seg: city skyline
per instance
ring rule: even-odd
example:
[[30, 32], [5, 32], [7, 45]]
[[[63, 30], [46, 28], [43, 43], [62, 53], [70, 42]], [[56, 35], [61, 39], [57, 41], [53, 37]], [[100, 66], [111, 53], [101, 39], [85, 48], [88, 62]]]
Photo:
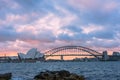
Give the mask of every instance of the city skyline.
[[118, 0], [66, 0], [54, 0], [56, 1], [50, 0], [1, 0], [0, 3], [0, 55], [5, 55], [3, 54], [10, 55], [16, 55], [18, 51], [19, 52], [25, 52], [31, 48], [39, 48], [37, 49], [43, 51], [57, 47], [68, 45], [76, 45], [88, 47], [93, 49], [100, 50], [116, 51], [120, 51], [120, 22], [119, 24], [120, 16], [120, 1]]

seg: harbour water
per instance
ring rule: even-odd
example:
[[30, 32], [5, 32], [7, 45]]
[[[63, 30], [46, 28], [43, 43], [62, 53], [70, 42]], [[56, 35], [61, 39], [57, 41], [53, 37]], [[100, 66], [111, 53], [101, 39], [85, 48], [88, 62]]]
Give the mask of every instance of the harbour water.
[[12, 72], [13, 77], [12, 80], [33, 80], [33, 77], [37, 74], [42, 71], [51, 70], [67, 70], [71, 72], [71, 73], [75, 73], [80, 75], [84, 75], [86, 79], [87, 80], [120, 80], [120, 62], [118, 61], [114, 62], [48, 62], [32, 63], [0, 63], [0, 73], [5, 73]]

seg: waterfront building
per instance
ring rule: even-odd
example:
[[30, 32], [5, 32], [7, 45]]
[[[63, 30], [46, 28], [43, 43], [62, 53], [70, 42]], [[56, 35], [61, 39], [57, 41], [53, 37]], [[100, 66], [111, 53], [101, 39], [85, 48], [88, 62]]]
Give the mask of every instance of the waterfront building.
[[111, 55], [116, 56], [120, 56], [120, 53], [118, 52], [113, 52], [113, 54]]
[[118, 52], [113, 52], [113, 53], [110, 57], [109, 55], [109, 60], [112, 61], [120, 61], [120, 53]]

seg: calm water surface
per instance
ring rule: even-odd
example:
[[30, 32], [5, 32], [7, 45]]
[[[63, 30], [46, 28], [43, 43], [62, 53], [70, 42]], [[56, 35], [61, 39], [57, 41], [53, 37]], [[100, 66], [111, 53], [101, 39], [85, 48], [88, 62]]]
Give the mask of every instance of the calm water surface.
[[0, 73], [3, 73], [12, 72], [13, 76], [13, 79], [11, 80], [33, 80], [33, 77], [37, 74], [42, 71], [51, 70], [64, 70], [62, 69], [70, 71], [72, 73], [76, 73], [80, 75], [84, 75], [86, 78], [86, 80], [120, 80], [120, 62], [42, 62], [40, 63], [0, 63]]

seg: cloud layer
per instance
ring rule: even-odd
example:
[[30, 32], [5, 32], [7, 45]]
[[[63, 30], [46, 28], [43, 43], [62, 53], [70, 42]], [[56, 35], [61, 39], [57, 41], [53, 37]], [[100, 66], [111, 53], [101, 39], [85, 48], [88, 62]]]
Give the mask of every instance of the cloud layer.
[[12, 1], [6, 0], [1, 0], [0, 3], [0, 43], [1, 53], [7, 51], [16, 52], [23, 51], [23, 52], [29, 49], [29, 48], [36, 47], [40, 50], [46, 50], [50, 48], [66, 45], [79, 45], [88, 47], [103, 48], [103, 49], [108, 48], [117, 48], [118, 52], [120, 49], [120, 22], [119, 24], [120, 18], [120, 1], [118, 0], [66, 0], [55, 0], [57, 1], [49, 0], [35, 0], [37, 1], [31, 0], [10, 0]]

